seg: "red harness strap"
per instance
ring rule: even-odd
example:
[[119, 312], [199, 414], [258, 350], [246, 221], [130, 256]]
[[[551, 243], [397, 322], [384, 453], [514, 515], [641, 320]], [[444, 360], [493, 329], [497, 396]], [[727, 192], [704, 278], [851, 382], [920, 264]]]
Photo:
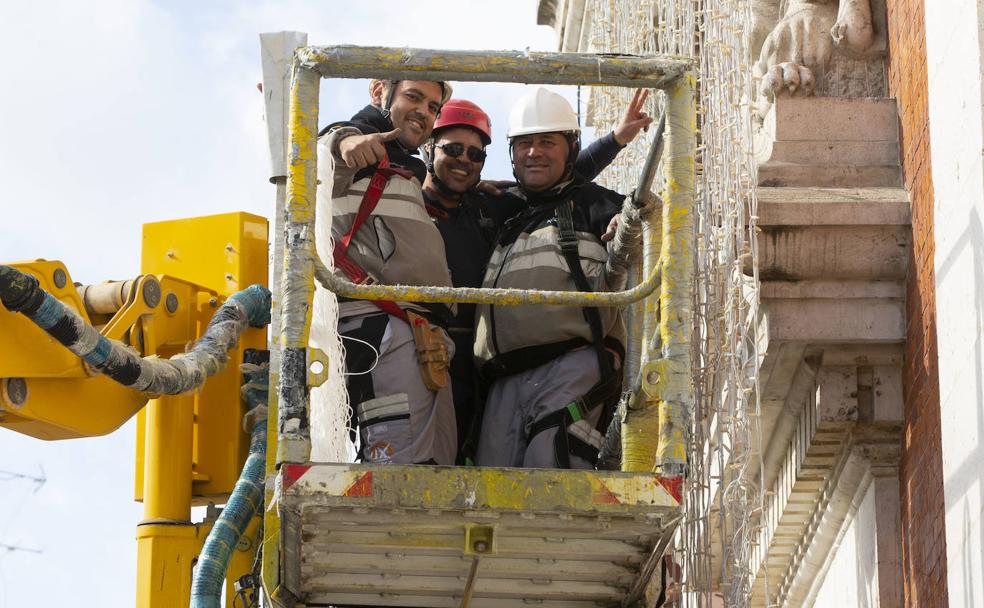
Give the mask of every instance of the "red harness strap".
[[450, 216], [448, 212], [433, 205], [425, 201], [425, 208], [427, 212], [432, 218], [439, 219], [448, 219]]
[[[360, 204], [358, 212], [349, 231], [336, 242], [333, 252], [335, 266], [339, 269], [355, 284], [367, 284], [372, 283], [372, 279], [365, 270], [347, 255], [347, 251], [354, 236], [375, 209], [388, 182], [395, 174], [408, 179], [412, 176], [412, 172], [404, 169], [394, 168], [389, 165], [388, 157], [384, 156], [372, 177]], [[385, 301], [372, 301], [378, 308], [409, 323], [406, 312], [393, 302]]]

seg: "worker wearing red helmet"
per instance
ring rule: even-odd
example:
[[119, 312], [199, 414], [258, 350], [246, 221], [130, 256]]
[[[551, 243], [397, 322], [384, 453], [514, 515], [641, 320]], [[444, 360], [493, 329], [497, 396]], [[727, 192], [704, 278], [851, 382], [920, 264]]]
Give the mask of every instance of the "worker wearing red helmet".
[[[492, 130], [490, 118], [479, 106], [469, 100], [453, 99], [445, 104], [434, 125], [431, 139], [425, 147], [428, 175], [424, 184], [425, 191], [436, 190], [454, 207], [462, 194], [475, 187], [480, 179], [485, 157], [485, 148], [492, 143]], [[459, 163], [450, 162], [446, 172], [442, 166], [442, 177], [437, 174], [435, 163], [438, 157], [443, 160], [455, 160]]]
[[[491, 119], [476, 103], [461, 99], [451, 99], [443, 107], [434, 125], [432, 137], [423, 147], [427, 170], [423, 191], [428, 208], [443, 238], [453, 285], [457, 287], [480, 287], [498, 229], [525, 206], [525, 201], [511, 196], [497, 196], [477, 189], [486, 157], [486, 148], [493, 140]], [[449, 325], [449, 332], [455, 344], [455, 354], [450, 365], [459, 441], [475, 444], [477, 438], [477, 424], [481, 422], [479, 389], [478, 376], [472, 357], [474, 340], [475, 304], [459, 304], [456, 315]], [[630, 104], [616, 130], [594, 142], [578, 155], [574, 170], [590, 179], [596, 177], [651, 120], [641, 109], [641, 103]], [[474, 449], [466, 444], [457, 459], [462, 464]]]
[[[486, 156], [485, 148], [492, 142], [492, 126], [488, 115], [475, 103], [461, 99], [452, 99], [446, 103], [435, 123], [432, 137], [423, 148], [427, 171], [423, 192], [429, 211], [443, 238], [453, 285], [459, 287], [479, 287], [497, 228], [509, 209], [497, 204], [492, 196], [477, 189]], [[454, 318], [449, 325], [449, 333], [455, 344], [455, 354], [451, 362], [451, 378], [459, 441], [465, 441], [469, 435], [477, 400], [477, 374], [472, 360], [474, 315], [475, 304], [459, 304]], [[466, 454], [459, 449], [458, 462], [464, 464]]]

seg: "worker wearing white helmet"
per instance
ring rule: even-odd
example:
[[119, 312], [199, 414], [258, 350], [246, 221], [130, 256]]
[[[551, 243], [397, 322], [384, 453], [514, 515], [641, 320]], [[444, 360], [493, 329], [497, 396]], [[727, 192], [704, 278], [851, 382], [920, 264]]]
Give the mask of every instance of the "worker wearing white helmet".
[[[562, 468], [592, 468], [621, 386], [619, 368], [624, 354], [625, 329], [619, 309], [546, 306], [477, 306], [475, 357], [484, 375], [491, 380], [476, 459], [479, 465], [490, 466]], [[519, 187], [510, 193], [525, 201], [524, 210], [504, 225], [485, 273], [483, 287], [578, 291], [610, 291], [605, 272], [606, 248], [601, 239], [625, 197], [586, 180], [573, 169], [580, 146], [580, 129], [576, 114], [564, 97], [539, 87], [512, 107], [508, 135], [511, 158]]]
[[[423, 156], [427, 162], [428, 174], [423, 186], [424, 200], [443, 238], [452, 280], [455, 287], [480, 287], [499, 227], [509, 218], [522, 210], [526, 201], [514, 196], [502, 196], [477, 188], [484, 165], [486, 148], [494, 140], [491, 119], [476, 103], [461, 99], [451, 99], [444, 106], [434, 126], [432, 137], [423, 147]], [[451, 366], [451, 372], [459, 440], [463, 444], [458, 459], [462, 464], [474, 459], [481, 413], [481, 391], [473, 359], [475, 304], [457, 305], [457, 313], [448, 328], [456, 347]], [[602, 171], [617, 155], [651, 120], [642, 110], [647, 93], [639, 90], [628, 106], [615, 130], [595, 141], [578, 155], [574, 170], [591, 179]]]
[[[415, 156], [418, 147], [428, 139], [440, 110], [451, 94], [451, 87], [443, 82], [374, 80], [370, 86], [370, 104], [347, 121], [324, 128], [319, 143], [316, 243], [321, 259], [334, 260], [335, 272], [354, 282], [435, 286], [452, 285], [441, 236], [425, 209], [421, 187], [427, 173], [423, 162]], [[422, 463], [453, 464], [458, 443], [448, 367], [454, 347], [445, 329], [454, 311], [442, 305], [345, 300], [338, 303], [338, 333], [343, 337], [346, 353], [346, 386], [361, 438], [360, 457], [367, 462], [407, 464]], [[330, 295], [321, 289], [316, 293], [312, 342], [329, 339], [319, 328], [320, 319], [330, 304]]]

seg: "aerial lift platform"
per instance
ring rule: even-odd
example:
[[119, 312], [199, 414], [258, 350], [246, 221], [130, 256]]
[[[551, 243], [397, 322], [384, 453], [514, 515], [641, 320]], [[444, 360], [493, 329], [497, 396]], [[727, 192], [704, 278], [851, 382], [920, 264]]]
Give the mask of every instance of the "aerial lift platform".
[[[268, 473], [276, 476], [279, 509], [267, 511], [266, 530], [279, 530], [279, 551], [265, 551], [264, 581], [274, 600], [311, 606], [348, 605], [399, 606], [629, 606], [638, 602], [677, 521], [684, 465], [683, 410], [692, 404], [690, 354], [695, 128], [693, 81], [687, 62], [661, 58], [517, 52], [453, 52], [412, 49], [304, 46], [303, 38], [280, 33], [265, 46], [292, 50], [285, 147], [272, 132], [272, 156], [289, 149], [284, 165], [285, 197], [283, 271], [284, 299], [274, 304], [279, 310], [279, 379], [277, 448]], [[319, 82], [322, 77], [483, 81], [647, 87], [666, 89], [665, 205], [648, 228], [640, 285], [619, 293], [558, 293], [351, 284], [332, 275], [316, 258], [313, 241]], [[623, 471], [532, 470], [418, 466], [376, 466], [309, 462], [310, 438], [303, 387], [309, 369], [291, 362], [312, 360], [287, 354], [306, 350], [315, 277], [323, 286], [347, 298], [426, 302], [480, 302], [502, 304], [626, 305], [649, 296], [630, 348], [638, 353], [638, 383], [623, 422]], [[655, 141], [633, 199], [646, 199], [663, 152], [662, 141]], [[268, 112], [268, 128], [277, 130], [276, 112]], [[277, 67], [270, 66], [273, 86], [277, 84]]]
[[[303, 33], [263, 34], [264, 82], [277, 202], [273, 232], [274, 259], [269, 411], [265, 429], [265, 475], [232, 536], [224, 538], [227, 606], [249, 573], [258, 573], [266, 606], [634, 606], [644, 602], [647, 584], [678, 523], [687, 456], [683, 434], [693, 397], [690, 356], [695, 152], [694, 80], [688, 62], [669, 58], [521, 52], [458, 52], [370, 47], [308, 47]], [[316, 256], [314, 242], [319, 86], [321, 77], [489, 81], [659, 88], [666, 91], [665, 151], [657, 136], [632, 199], [640, 204], [649, 198], [653, 176], [663, 168], [662, 209], [645, 225], [641, 281], [625, 291], [609, 293], [555, 292], [351, 284], [333, 275]], [[340, 296], [374, 300], [637, 307], [626, 362], [632, 378], [622, 411], [620, 472], [312, 463], [308, 391], [326, 379], [325, 355], [308, 345], [315, 280]], [[60, 345], [19, 316], [0, 309], [1, 340], [34, 353], [30, 359], [0, 358], [0, 424], [47, 440], [107, 433], [140, 410], [136, 496], [145, 502], [145, 519], [138, 528], [138, 608], [218, 605], [218, 595], [205, 601], [194, 590], [212, 539], [231, 530], [221, 517], [191, 523], [191, 505], [228, 502], [226, 512], [240, 509], [240, 483], [233, 478], [264, 433], [253, 432], [253, 446], [239, 426], [245, 409], [235, 389], [240, 378], [231, 365], [194, 394], [159, 396], [114, 386], [90, 366], [66, 356]], [[150, 225], [145, 230], [144, 273], [136, 282], [113, 284], [107, 306], [90, 305], [75, 289], [59, 261], [14, 264], [98, 331], [144, 356], [171, 356], [201, 333], [209, 315], [251, 281], [265, 264], [266, 222], [243, 213]], [[263, 347], [261, 330], [247, 329], [229, 357], [239, 363], [248, 347]], [[77, 402], [84, 395], [86, 411], [60, 405]]]
[[555, 607], [619, 606], [629, 593], [639, 593], [675, 522], [678, 503], [655, 475], [602, 471], [527, 470], [486, 468], [312, 464], [282, 466], [281, 531], [284, 586], [307, 606], [352, 605], [440, 607], [449, 606], [497, 607], [530, 604]]

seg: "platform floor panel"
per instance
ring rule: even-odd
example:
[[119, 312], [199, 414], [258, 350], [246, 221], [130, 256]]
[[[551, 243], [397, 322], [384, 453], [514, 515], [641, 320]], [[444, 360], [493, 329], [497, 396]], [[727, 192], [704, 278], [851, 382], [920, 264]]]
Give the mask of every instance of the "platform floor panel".
[[313, 464], [283, 466], [280, 478], [285, 587], [307, 606], [460, 606], [465, 595], [471, 593], [470, 608], [498, 608], [502, 606], [580, 607], [619, 606], [655, 546], [670, 533], [680, 507], [655, 475], [602, 471], [581, 471], [391, 465]]

